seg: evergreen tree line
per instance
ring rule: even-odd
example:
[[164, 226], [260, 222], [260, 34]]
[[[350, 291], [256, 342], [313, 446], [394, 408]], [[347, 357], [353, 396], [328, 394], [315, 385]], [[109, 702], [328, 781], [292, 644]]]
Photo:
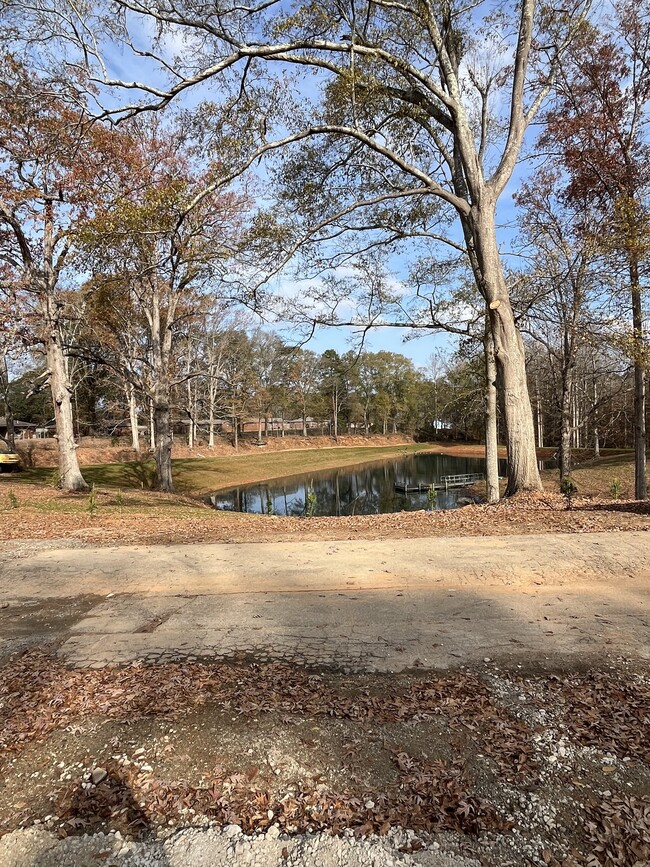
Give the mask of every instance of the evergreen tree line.
[[[482, 353], [468, 341], [455, 350], [433, 354], [427, 367], [418, 367], [404, 354], [386, 351], [315, 352], [289, 345], [273, 332], [235, 327], [210, 332], [211, 317], [196, 320], [192, 335], [180, 335], [174, 348], [179, 384], [173, 388], [171, 414], [175, 441], [194, 447], [228, 443], [236, 448], [242, 435], [260, 441], [276, 436], [404, 434], [418, 438], [484, 441], [485, 379]], [[582, 347], [576, 359], [570, 395], [569, 440], [571, 449], [587, 449], [598, 455], [603, 448], [632, 448], [634, 441], [634, 375], [629, 356], [619, 348], [592, 342]], [[84, 358], [77, 344], [77, 356], [69, 359], [76, 437], [109, 436], [113, 441], [147, 454], [155, 445], [151, 402], [143, 391], [128, 388], [112, 366]], [[538, 447], [558, 450], [564, 425], [562, 369], [553, 352], [531, 339], [526, 341], [528, 375]], [[44, 371], [30, 356], [12, 361], [9, 367], [22, 372], [2, 376], [0, 410], [7, 417], [52, 430], [54, 420], [50, 389], [43, 387]], [[135, 413], [128, 413], [128, 397], [135, 397]]]
[[[441, 386], [403, 354], [385, 351], [339, 353], [329, 349], [321, 354], [286, 344], [277, 335], [261, 329], [226, 328], [217, 332], [199, 329], [207, 320], [198, 320], [192, 333], [179, 335], [173, 346], [174, 367], [170, 372], [176, 384], [172, 390], [171, 416], [175, 441], [211, 446], [220, 441], [236, 445], [243, 434], [262, 440], [270, 436], [303, 435], [390, 434], [423, 435], [445, 427], [446, 406], [438, 396]], [[125, 386], [117, 360], [107, 365], [106, 349], [101, 363], [83, 357], [77, 344], [77, 357], [69, 359], [76, 436], [108, 436], [146, 452], [153, 444], [152, 406], [145, 390]], [[2, 400], [4, 414], [40, 427], [54, 424], [50, 391], [42, 386], [44, 369], [34, 366], [9, 381]], [[129, 397], [135, 399], [135, 413], [128, 413]], [[139, 371], [144, 381], [147, 370]]]

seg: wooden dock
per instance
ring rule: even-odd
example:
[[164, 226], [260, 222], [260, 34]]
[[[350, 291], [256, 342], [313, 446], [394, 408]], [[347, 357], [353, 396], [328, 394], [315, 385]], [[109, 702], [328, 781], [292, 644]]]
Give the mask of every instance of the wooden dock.
[[480, 481], [483, 481], [485, 477], [483, 473], [468, 473], [445, 476], [441, 477], [440, 482], [428, 484], [422, 483], [415, 485], [405, 485], [396, 483], [394, 486], [395, 491], [401, 493], [425, 493], [431, 490], [447, 490], [453, 488], [459, 488], [466, 487]]

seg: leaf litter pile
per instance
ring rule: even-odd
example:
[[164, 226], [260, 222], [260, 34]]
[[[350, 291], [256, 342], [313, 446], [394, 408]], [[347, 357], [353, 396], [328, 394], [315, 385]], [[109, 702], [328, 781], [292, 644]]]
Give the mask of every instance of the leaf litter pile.
[[2, 540], [66, 540], [81, 544], [103, 545], [124, 544], [173, 544], [222, 541], [237, 542], [412, 538], [439, 536], [480, 536], [537, 533], [582, 533], [630, 530], [648, 530], [650, 526], [650, 507], [647, 502], [596, 497], [575, 497], [569, 511], [565, 497], [550, 491], [545, 493], [529, 492], [505, 499], [496, 504], [477, 503], [458, 509], [331, 517], [286, 517], [219, 511], [206, 504], [204, 495], [163, 495], [140, 490], [123, 490], [118, 496], [113, 488], [96, 488], [97, 508], [89, 512], [87, 497], [33, 484], [22, 483], [16, 487], [20, 507], [16, 508], [8, 498], [8, 484], [0, 480], [0, 509], [9, 515], [0, 528]]
[[[238, 666], [184, 662], [72, 671], [42, 650], [32, 650], [10, 660], [0, 671], [0, 790], [12, 791], [11, 777], [19, 763], [63, 733], [82, 739], [87, 726], [124, 725], [126, 739], [138, 721], [188, 721], [201, 712], [225, 713], [242, 728], [268, 719], [276, 730], [314, 721], [321, 726], [344, 725], [355, 733], [337, 758], [350, 772], [340, 788], [319, 773], [298, 775], [289, 785], [268, 779], [240, 753], [228, 769], [215, 765], [205, 779], [194, 781], [118, 755], [102, 756], [100, 773], [92, 780], [88, 772], [99, 764], [88, 748], [78, 770], [50, 787], [47, 804], [51, 828], [62, 836], [112, 828], [134, 837], [162, 828], [206, 820], [219, 825], [238, 824], [249, 834], [277, 825], [282, 833], [352, 829], [357, 835], [382, 834], [399, 825], [422, 834], [453, 832], [473, 841], [474, 853], [488, 864], [532, 864], [639, 867], [650, 863], [650, 679], [642, 674], [598, 671], [563, 676], [512, 677], [525, 700], [515, 706], [498, 698], [490, 677], [463, 670], [441, 675], [357, 678], [318, 675], [281, 664]], [[353, 774], [349, 759], [371, 741], [370, 749], [386, 755], [390, 770], [373, 787]], [[35, 802], [18, 811], [0, 802], [0, 834], [40, 818]], [[449, 754], [436, 756], [434, 747], [418, 750], [408, 737], [422, 729], [430, 739], [434, 722], [444, 732]], [[518, 804], [566, 804], [546, 825], [519, 812]], [[556, 764], [546, 746], [549, 734], [570, 744]], [[512, 861], [504, 860], [502, 847], [515, 846]], [[124, 747], [119, 736], [111, 741], [113, 754]], [[501, 853], [497, 861], [484, 854], [485, 846]]]
[[641, 678], [624, 681], [610, 672], [593, 672], [588, 679], [574, 676], [549, 678], [544, 685], [541, 694], [546, 705], [553, 703], [556, 708], [561, 708], [565, 719], [565, 725], [574, 740], [580, 744], [618, 755], [633, 757], [650, 766], [650, 686]]

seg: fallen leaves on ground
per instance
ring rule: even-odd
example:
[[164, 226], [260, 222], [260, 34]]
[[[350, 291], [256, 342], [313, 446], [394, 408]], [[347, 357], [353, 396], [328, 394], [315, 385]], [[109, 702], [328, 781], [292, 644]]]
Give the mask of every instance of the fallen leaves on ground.
[[297, 785], [280, 797], [274, 796], [242, 774], [215, 777], [203, 786], [193, 786], [183, 782], [170, 783], [112, 762], [107, 765], [108, 776], [96, 786], [76, 782], [62, 797], [57, 807], [59, 818], [65, 822], [63, 833], [83, 832], [94, 826], [118, 828], [131, 835], [144, 828], [181, 820], [189, 814], [206, 817], [222, 825], [237, 824], [246, 832], [265, 831], [275, 823], [283, 833], [300, 833], [328, 830], [335, 834], [351, 827], [359, 836], [386, 834], [391, 827], [404, 827], [425, 832], [451, 830], [474, 834], [490, 829], [504, 831], [510, 827], [491, 806], [470, 795], [459, 764], [417, 761], [401, 752], [395, 756], [399, 780], [380, 792], [367, 792], [360, 795], [333, 792], [323, 785]]
[[0, 753], [18, 752], [23, 746], [91, 715], [121, 720], [138, 716], [171, 716], [190, 711], [210, 701], [247, 716], [268, 712], [301, 716], [326, 716], [340, 719], [411, 723], [437, 716], [443, 717], [450, 727], [462, 732], [493, 760], [506, 779], [535, 779], [537, 770], [528, 728], [495, 703], [485, 683], [476, 675], [465, 671], [409, 682], [400, 690], [363, 691], [346, 695], [320, 677], [284, 664], [252, 665], [246, 668], [215, 663], [170, 663], [147, 666], [141, 663], [90, 670], [69, 669], [40, 649], [32, 649], [0, 669]]
[[614, 797], [594, 806], [586, 807], [587, 819], [586, 825], [592, 850], [585, 863], [587, 867], [629, 867], [644, 867], [650, 863], [650, 800], [637, 798]]
[[543, 682], [540, 706], [549, 706], [562, 715], [562, 721], [572, 739], [579, 744], [612, 753], [620, 758], [631, 757], [650, 764], [650, 681], [640, 677], [624, 681], [611, 672], [597, 671], [579, 675], [560, 678], [555, 677]]
[[[56, 731], [78, 732], [88, 720], [174, 719], [206, 706], [224, 709], [232, 719], [253, 720], [266, 713], [283, 723], [327, 717], [353, 725], [353, 739], [342, 743], [342, 759], [355, 756], [359, 743], [372, 732], [392, 759], [393, 771], [376, 784], [350, 774], [338, 783], [325, 783], [317, 771], [279, 782], [258, 768], [234, 763], [236, 773], [215, 766], [198, 780], [166, 779], [164, 770], [118, 756], [105, 757], [96, 786], [91, 783], [89, 766], [51, 794], [59, 834], [74, 834], [114, 828], [132, 837], [167, 824], [180, 825], [202, 818], [220, 824], [238, 824], [248, 833], [267, 830], [273, 824], [286, 833], [327, 830], [337, 834], [350, 827], [357, 835], [383, 834], [396, 825], [424, 833], [444, 830], [473, 834], [509, 831], [511, 807], [497, 797], [493, 807], [476, 790], [466, 759], [481, 752], [509, 791], [529, 792], [540, 784], [532, 729], [499, 703], [486, 682], [476, 673], [461, 671], [440, 675], [365, 678], [322, 676], [281, 664], [237, 666], [213, 663], [136, 664], [92, 670], [69, 669], [42, 650], [32, 650], [7, 662], [0, 670], [0, 754], [10, 761]], [[649, 682], [642, 674], [595, 671], [562, 677], [542, 675], [512, 681], [526, 687], [530, 703], [548, 711], [574, 743], [650, 764], [648, 725], [650, 714]], [[539, 853], [549, 867], [641, 867], [649, 862], [650, 803], [643, 793], [585, 791], [583, 785], [574, 804], [579, 816], [573, 829], [575, 850], [564, 858], [549, 847]], [[458, 741], [449, 758], [430, 758], [397, 742], [389, 743], [399, 725], [401, 733], [435, 718]], [[560, 774], [555, 784], [567, 787], [569, 781]], [[20, 819], [29, 825], [29, 812]]]
[[8, 502], [5, 509], [10, 519], [3, 521], [0, 534], [3, 540], [39, 539], [44, 540], [65, 539], [93, 545], [130, 544], [176, 544], [202, 542], [266, 542], [275, 541], [410, 538], [438, 536], [480, 536], [559, 532], [570, 533], [650, 529], [650, 503], [590, 498], [574, 498], [572, 511], [567, 510], [565, 498], [553, 493], [529, 493], [506, 499], [496, 504], [473, 504], [460, 509], [333, 517], [298, 518], [223, 512], [212, 509], [198, 497], [155, 494], [145, 491], [122, 491], [123, 507], [115, 504], [116, 491], [97, 490], [99, 507], [94, 515], [88, 512], [86, 496], [74, 495], [35, 485], [21, 484], [18, 493], [21, 508], [11, 509]]

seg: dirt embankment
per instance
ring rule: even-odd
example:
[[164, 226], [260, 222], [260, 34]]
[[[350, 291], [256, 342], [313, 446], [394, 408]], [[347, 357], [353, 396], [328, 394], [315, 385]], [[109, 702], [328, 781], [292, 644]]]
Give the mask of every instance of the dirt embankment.
[[640, 530], [650, 530], [650, 506], [649, 502], [575, 498], [570, 511], [564, 498], [554, 493], [523, 495], [493, 505], [475, 504], [460, 509], [333, 517], [283, 517], [218, 511], [195, 497], [126, 489], [120, 491], [101, 489], [97, 490], [95, 510], [89, 511], [88, 495], [67, 493], [48, 486], [25, 484], [15, 485], [10, 476], [0, 477], [0, 539], [11, 540], [69, 540], [77, 544], [111, 545], [120, 544], [164, 544], [227, 542], [261, 542], [416, 538], [436, 536], [488, 536]]
[[[173, 458], [201, 458], [227, 456], [238, 454], [259, 453], [261, 449], [265, 451], [278, 451], [346, 447], [375, 447], [413, 444], [413, 438], [397, 435], [358, 436], [354, 435], [340, 436], [337, 441], [332, 437], [300, 437], [296, 436], [268, 437], [261, 448], [252, 438], [240, 441], [237, 452], [230, 441], [222, 438], [218, 439], [213, 448], [201, 443], [190, 449], [185, 443], [174, 442], [172, 453]], [[108, 438], [85, 437], [80, 440], [77, 453], [80, 465], [86, 466], [104, 463], [119, 463], [150, 459], [151, 451], [144, 443], [139, 453], [124, 443], [113, 445]], [[17, 441], [16, 447], [26, 468], [57, 466], [57, 444], [55, 438]], [[458, 456], [483, 453], [480, 445], [449, 445]]]

